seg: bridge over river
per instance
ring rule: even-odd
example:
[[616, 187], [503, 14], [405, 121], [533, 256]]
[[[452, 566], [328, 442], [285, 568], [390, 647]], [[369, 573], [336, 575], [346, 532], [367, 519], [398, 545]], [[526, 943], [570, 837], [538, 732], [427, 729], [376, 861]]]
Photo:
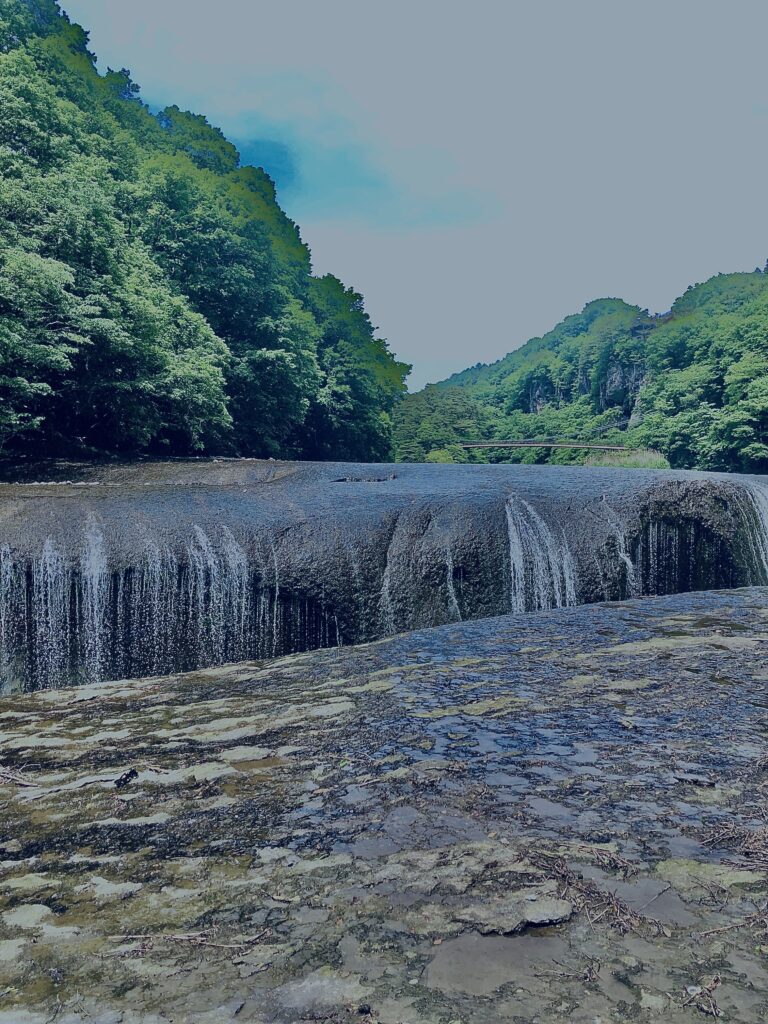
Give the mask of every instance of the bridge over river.
[[506, 441], [460, 442], [457, 446], [465, 449], [512, 448], [533, 448], [544, 447], [556, 449], [580, 449], [606, 451], [626, 451], [633, 450], [626, 446], [603, 444], [595, 444], [570, 441], [525, 439], [514, 441]]

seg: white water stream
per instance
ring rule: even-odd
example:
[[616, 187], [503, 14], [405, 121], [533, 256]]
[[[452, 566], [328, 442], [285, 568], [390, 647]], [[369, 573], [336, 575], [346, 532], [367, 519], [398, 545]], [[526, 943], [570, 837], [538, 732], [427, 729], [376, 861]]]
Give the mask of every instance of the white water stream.
[[557, 537], [529, 502], [511, 495], [506, 502], [506, 512], [509, 549], [509, 598], [510, 610], [517, 612], [555, 608], [576, 605], [576, 576], [574, 562], [563, 531]]

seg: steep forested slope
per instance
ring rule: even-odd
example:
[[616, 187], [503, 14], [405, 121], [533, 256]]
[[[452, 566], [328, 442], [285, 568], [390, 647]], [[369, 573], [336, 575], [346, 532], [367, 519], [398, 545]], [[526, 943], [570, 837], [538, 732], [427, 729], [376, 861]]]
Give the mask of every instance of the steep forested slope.
[[[534, 339], [493, 365], [478, 365], [406, 399], [398, 411], [395, 431], [397, 456], [403, 460], [456, 460], [468, 457], [454, 445], [462, 439], [596, 439], [659, 451], [676, 467], [768, 472], [768, 273], [723, 274], [688, 289], [665, 316], [655, 316], [615, 298], [590, 302], [579, 315], [570, 316], [543, 337]], [[497, 461], [583, 462], [585, 453], [537, 448], [526, 450], [493, 450], [470, 456]]]
[[241, 166], [236, 148], [203, 118], [170, 106], [155, 117], [142, 102], [127, 70], [98, 75], [86, 33], [63, 15], [54, 0], [0, 0], [0, 447], [7, 452], [51, 453], [144, 452], [184, 453], [198, 451], [342, 458], [386, 458], [390, 451], [391, 411], [403, 391], [407, 366], [396, 362], [374, 332], [360, 296], [332, 277], [313, 278], [308, 249], [276, 201], [273, 183], [261, 169]]

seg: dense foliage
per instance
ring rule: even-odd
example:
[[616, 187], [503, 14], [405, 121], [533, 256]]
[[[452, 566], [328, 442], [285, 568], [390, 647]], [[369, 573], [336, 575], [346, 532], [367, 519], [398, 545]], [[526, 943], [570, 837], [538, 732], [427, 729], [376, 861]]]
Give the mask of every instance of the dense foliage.
[[541, 448], [464, 452], [456, 443], [469, 439], [597, 440], [660, 452], [675, 467], [768, 473], [768, 273], [751, 273], [720, 275], [688, 289], [665, 316], [655, 316], [615, 298], [590, 302], [579, 315], [570, 316], [542, 338], [535, 338], [493, 365], [478, 365], [406, 399], [396, 414], [395, 442], [399, 460], [464, 461], [582, 462], [585, 452]]
[[277, 205], [273, 183], [261, 169], [241, 166], [236, 148], [203, 118], [170, 106], [155, 117], [142, 102], [127, 70], [98, 75], [85, 32], [62, 15], [55, 0], [0, 0], [0, 449], [33, 453], [189, 453], [194, 451], [360, 459], [386, 458], [390, 451], [392, 409], [403, 392], [407, 366], [396, 362], [373, 330], [360, 296], [332, 277], [313, 278], [309, 253], [296, 228]]

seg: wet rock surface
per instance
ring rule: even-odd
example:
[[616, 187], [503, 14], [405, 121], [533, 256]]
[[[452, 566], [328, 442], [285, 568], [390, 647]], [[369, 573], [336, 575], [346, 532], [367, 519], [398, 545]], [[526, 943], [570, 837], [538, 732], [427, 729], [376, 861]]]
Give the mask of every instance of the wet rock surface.
[[768, 770], [768, 589], [747, 589], [577, 608], [445, 626], [371, 644], [181, 675], [3, 698], [0, 702], [0, 1016], [1, 1024], [82, 1024], [366, 1021], [382, 1024], [690, 1020], [763, 1021], [768, 1013], [768, 834], [764, 820]]
[[768, 478], [721, 474], [543, 466], [310, 464], [243, 459], [182, 461], [100, 466], [64, 464], [29, 469], [33, 482], [0, 483], [0, 690], [33, 689], [173, 672], [373, 639], [454, 621], [637, 596], [768, 583]]

